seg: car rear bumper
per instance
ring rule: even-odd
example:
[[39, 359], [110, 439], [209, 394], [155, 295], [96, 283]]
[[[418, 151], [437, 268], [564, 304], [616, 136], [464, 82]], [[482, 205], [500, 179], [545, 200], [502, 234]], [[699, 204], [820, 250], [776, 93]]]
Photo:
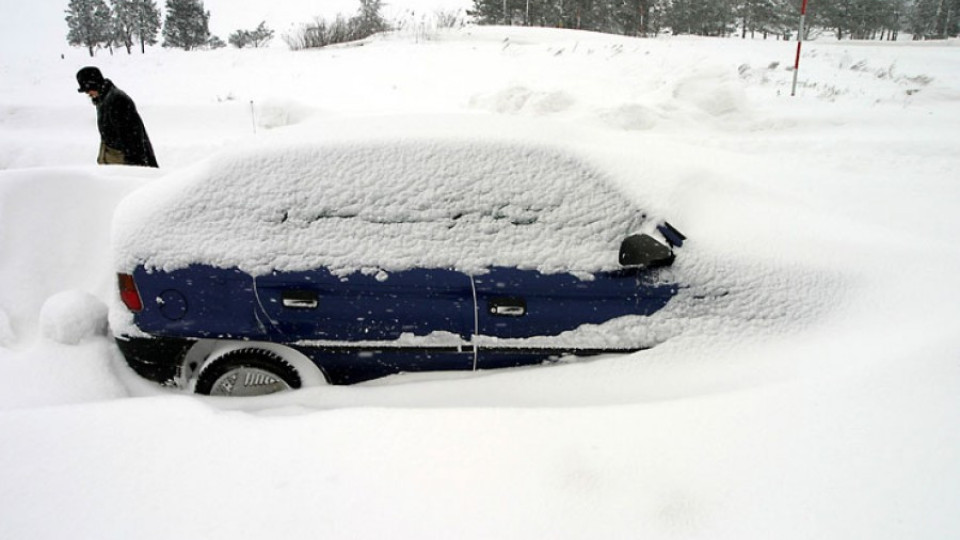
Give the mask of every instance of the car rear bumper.
[[173, 384], [177, 376], [184, 357], [196, 340], [173, 338], [140, 338], [121, 336], [116, 336], [116, 342], [128, 364], [138, 375], [152, 381], [163, 384]]

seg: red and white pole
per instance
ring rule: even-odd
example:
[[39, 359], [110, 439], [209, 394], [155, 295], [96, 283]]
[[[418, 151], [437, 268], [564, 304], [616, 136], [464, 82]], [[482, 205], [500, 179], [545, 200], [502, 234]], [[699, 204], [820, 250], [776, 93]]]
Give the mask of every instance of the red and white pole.
[[793, 78], [791, 96], [795, 96], [799, 66], [801, 52], [801, 48], [803, 39], [805, 22], [805, 17], [808, 0], [803, 0], [801, 9], [799, 29], [797, 43], [797, 47], [793, 74]]

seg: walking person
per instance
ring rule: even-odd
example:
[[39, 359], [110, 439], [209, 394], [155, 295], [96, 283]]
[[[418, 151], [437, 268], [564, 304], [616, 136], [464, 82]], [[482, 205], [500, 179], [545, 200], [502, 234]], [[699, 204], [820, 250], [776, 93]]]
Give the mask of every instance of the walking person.
[[109, 79], [105, 79], [97, 67], [83, 67], [76, 75], [79, 86], [78, 92], [85, 93], [91, 98], [97, 110], [97, 118], [101, 141], [97, 162], [101, 164], [120, 164], [153, 167], [158, 167], [152, 146], [141, 118], [132, 99]]

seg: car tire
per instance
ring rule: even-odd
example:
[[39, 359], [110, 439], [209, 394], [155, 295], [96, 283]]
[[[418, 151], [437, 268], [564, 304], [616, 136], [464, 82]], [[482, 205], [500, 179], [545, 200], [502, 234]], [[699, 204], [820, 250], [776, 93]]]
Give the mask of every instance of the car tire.
[[302, 384], [301, 379], [296, 369], [276, 353], [262, 349], [247, 348], [230, 351], [207, 363], [199, 374], [194, 391], [199, 394], [218, 396], [257, 396], [300, 388]]

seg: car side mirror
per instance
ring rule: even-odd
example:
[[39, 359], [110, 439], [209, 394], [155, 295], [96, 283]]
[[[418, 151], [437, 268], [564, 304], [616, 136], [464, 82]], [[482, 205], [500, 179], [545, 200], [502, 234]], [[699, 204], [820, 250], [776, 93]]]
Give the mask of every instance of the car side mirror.
[[671, 265], [675, 258], [672, 249], [647, 234], [636, 234], [626, 237], [621, 244], [619, 255], [619, 261], [622, 266], [629, 267], [644, 267], [648, 268]]

